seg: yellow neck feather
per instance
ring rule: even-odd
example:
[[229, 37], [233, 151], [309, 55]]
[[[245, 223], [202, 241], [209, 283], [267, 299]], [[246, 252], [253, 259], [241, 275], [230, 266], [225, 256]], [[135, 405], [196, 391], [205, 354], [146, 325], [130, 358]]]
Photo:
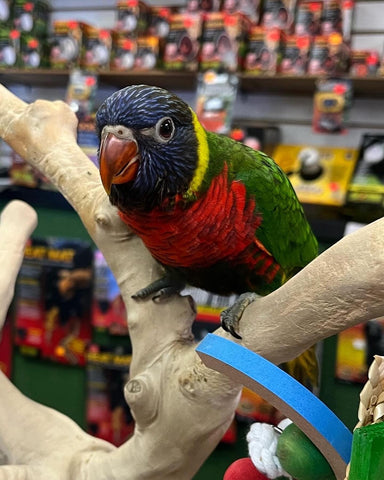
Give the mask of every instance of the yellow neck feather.
[[199, 189], [203, 181], [206, 172], [208, 167], [209, 157], [209, 150], [206, 133], [204, 129], [200, 123], [195, 113], [191, 109], [194, 128], [198, 142], [198, 146], [197, 155], [198, 153], [197, 167], [189, 187], [186, 193], [186, 197], [190, 197], [194, 196]]

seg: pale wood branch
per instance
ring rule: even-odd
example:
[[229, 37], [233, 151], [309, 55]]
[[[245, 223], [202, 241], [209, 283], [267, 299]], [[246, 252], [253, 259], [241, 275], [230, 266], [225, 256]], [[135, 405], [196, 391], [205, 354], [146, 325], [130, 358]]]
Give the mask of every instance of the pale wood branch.
[[[97, 169], [76, 145], [76, 118], [64, 103], [40, 101], [27, 105], [0, 86], [0, 135], [25, 159], [44, 174], [60, 191], [74, 207], [94, 241], [102, 251], [118, 282], [127, 308], [130, 333], [133, 346], [132, 376], [124, 391], [136, 420], [135, 434], [124, 446], [105, 451], [105, 446], [98, 446], [99, 454], [91, 456], [87, 447], [81, 450], [75, 442], [73, 449], [65, 442], [68, 455], [73, 455], [83, 475], [75, 478], [112, 479], [190, 479], [217, 443], [232, 419], [240, 390], [239, 386], [225, 376], [206, 368], [195, 353], [195, 346], [191, 333], [194, 312], [189, 299], [178, 296], [159, 304], [151, 301], [135, 302], [130, 298], [133, 292], [158, 277], [162, 272], [138, 238], [132, 235], [118, 218], [116, 211], [109, 203], [101, 185]], [[239, 325], [244, 345], [276, 363], [292, 359], [310, 345], [355, 324], [383, 314], [384, 308], [383, 281], [383, 221], [379, 221], [347, 238], [325, 253], [279, 290], [248, 307]], [[21, 441], [25, 438], [24, 419], [4, 397], [16, 395], [4, 388], [0, 400], [9, 411], [9, 420]], [[7, 422], [0, 424], [0, 438], [7, 436]], [[51, 479], [50, 473], [28, 476], [28, 478]], [[38, 455], [30, 451], [32, 467], [38, 464]], [[216, 334], [232, 338], [219, 327]], [[59, 478], [73, 478], [67, 470]], [[43, 434], [35, 424], [33, 430], [39, 432], [39, 442]], [[11, 447], [5, 452], [10, 456]]]
[[[1, 86], [0, 91], [0, 135], [18, 153], [48, 178], [63, 194], [76, 210], [93, 240], [103, 253], [117, 280], [128, 312], [130, 334], [134, 352], [130, 373], [130, 381], [124, 390], [136, 421], [135, 435], [124, 445], [106, 455], [92, 456], [92, 462], [85, 451], [83, 468], [93, 479], [123, 479], [127, 478], [190, 479], [219, 441], [232, 420], [241, 387], [223, 376], [204, 367], [195, 353], [191, 327], [195, 314], [193, 305], [188, 297], [176, 296], [158, 305], [151, 301], [135, 302], [130, 298], [133, 293], [159, 276], [161, 271], [138, 238], [132, 235], [120, 220], [114, 208], [110, 205], [99, 180], [98, 170], [76, 144], [76, 118], [64, 102], [38, 101], [28, 106]], [[78, 457], [77, 450], [66, 443], [67, 451]], [[17, 422], [17, 412], [13, 410], [7, 414]], [[25, 435], [24, 427], [20, 424], [19, 437]], [[6, 436], [6, 430], [0, 428], [0, 437]], [[51, 478], [48, 471], [45, 477], [39, 475], [38, 479]], [[38, 456], [32, 454], [33, 465]], [[7, 407], [12, 408], [12, 402], [7, 402]], [[9, 448], [5, 453], [10, 456]], [[206, 418], [202, 423], [197, 421]]]

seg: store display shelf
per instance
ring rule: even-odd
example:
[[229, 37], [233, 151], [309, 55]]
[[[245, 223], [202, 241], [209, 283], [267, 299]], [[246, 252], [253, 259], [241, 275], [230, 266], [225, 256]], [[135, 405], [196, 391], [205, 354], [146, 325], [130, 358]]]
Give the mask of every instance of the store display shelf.
[[[240, 75], [241, 86], [242, 90], [250, 93], [261, 92], [288, 94], [294, 94], [313, 95], [318, 81], [327, 77], [321, 76], [310, 76], [312, 75], [298, 76], [285, 75], [257, 76], [244, 73]], [[352, 81], [354, 95], [361, 97], [384, 97], [384, 77], [355, 77], [346, 75], [342, 77]]]
[[[130, 84], [144, 83], [157, 85], [161, 87], [172, 89], [189, 90], [194, 88], [196, 83], [196, 74], [189, 72], [170, 72], [159, 70], [151, 71], [131, 71], [127, 72], [113, 71], [98, 71], [100, 83], [110, 85], [121, 88]], [[49, 86], [54, 87], [65, 87], [67, 84], [70, 70], [38, 69], [34, 70], [10, 69], [4, 69], [0, 71], [0, 82], [6, 85], [17, 84], [23, 83], [27, 85], [45, 87]]]
[[[197, 74], [192, 72], [154, 70], [152, 71], [131, 71], [127, 72], [113, 71], [98, 71], [100, 83], [114, 86], [120, 88], [130, 84], [145, 83], [175, 90], [190, 90], [196, 88]], [[324, 78], [320, 76], [262, 75], [257, 76], [247, 73], [239, 73], [240, 87], [242, 92], [257, 93], [255, 92], [290, 94], [305, 95], [314, 94], [317, 80]], [[67, 85], [70, 70], [39, 69], [33, 70], [11, 69], [2, 69], [0, 73], [0, 82], [6, 85], [17, 83], [43, 87], [50, 86], [62, 87]], [[384, 77], [358, 77], [344, 76], [352, 80], [354, 95], [362, 97], [384, 97]]]

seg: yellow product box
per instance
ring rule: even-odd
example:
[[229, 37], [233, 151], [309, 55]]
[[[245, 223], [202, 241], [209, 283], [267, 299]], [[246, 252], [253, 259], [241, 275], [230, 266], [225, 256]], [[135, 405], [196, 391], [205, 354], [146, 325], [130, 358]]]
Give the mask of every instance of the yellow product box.
[[285, 172], [288, 176], [296, 192], [299, 199], [302, 203], [320, 204], [324, 205], [339, 206], [344, 205], [347, 193], [357, 160], [358, 154], [358, 150], [351, 148], [345, 148], [323, 147], [303, 145], [280, 145], [275, 149], [273, 157], [276, 162]]

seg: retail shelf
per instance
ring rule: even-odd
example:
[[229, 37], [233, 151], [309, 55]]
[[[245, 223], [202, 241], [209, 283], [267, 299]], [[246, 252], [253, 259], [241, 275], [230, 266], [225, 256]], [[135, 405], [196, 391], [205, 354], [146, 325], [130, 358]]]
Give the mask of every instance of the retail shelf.
[[[302, 76], [278, 75], [264, 76], [256, 76], [244, 73], [240, 75], [241, 86], [242, 90], [250, 93], [261, 92], [266, 92], [273, 93], [306, 95], [315, 93], [316, 83], [324, 77], [320, 76], [312, 76], [308, 75]], [[346, 76], [342, 77], [352, 81], [354, 95], [361, 97], [384, 97], [384, 77], [357, 77]]]
[[[190, 90], [195, 88], [197, 77], [196, 73], [192, 72], [155, 70], [151, 71], [131, 71], [127, 72], [113, 71], [98, 71], [100, 83], [114, 86], [120, 88], [129, 84], [144, 83], [156, 85], [175, 90]], [[311, 95], [315, 90], [316, 82], [323, 77], [315, 76], [265, 75], [256, 76], [246, 73], [239, 73], [240, 87], [243, 92], [255, 93], [257, 92], [305, 95]], [[4, 69], [0, 71], [0, 81], [6, 85], [21, 83], [33, 86], [40, 86], [44, 87], [51, 86], [67, 86], [69, 70], [39, 69], [34, 70]], [[354, 94], [360, 97], [384, 97], [384, 77], [346, 77], [352, 79]]]
[[[100, 83], [110, 85], [121, 88], [130, 84], [145, 83], [171, 89], [190, 90], [194, 88], [196, 83], [196, 74], [189, 72], [173, 72], [157, 70], [151, 71], [131, 71], [127, 72], [113, 71], [98, 71]], [[0, 82], [6, 85], [20, 83], [32, 86], [49, 87], [62, 87], [67, 85], [70, 70], [38, 69], [34, 70], [8, 69], [0, 70]]]

